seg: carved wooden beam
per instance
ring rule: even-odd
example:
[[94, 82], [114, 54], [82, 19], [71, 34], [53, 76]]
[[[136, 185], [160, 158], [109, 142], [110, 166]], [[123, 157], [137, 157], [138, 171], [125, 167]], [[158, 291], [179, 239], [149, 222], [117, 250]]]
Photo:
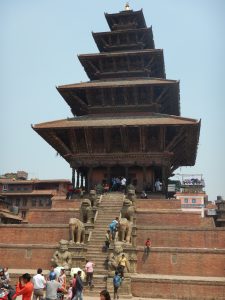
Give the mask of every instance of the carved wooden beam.
[[69, 128], [68, 135], [70, 143], [70, 146], [73, 153], [77, 153], [79, 151], [78, 146], [76, 134], [75, 130], [72, 127], [70, 130]]
[[135, 85], [133, 88], [133, 93], [136, 106], [138, 103], [138, 93], [137, 88]]
[[109, 45], [105, 39], [106, 38], [102, 37], [100, 39], [104, 46], [106, 47], [110, 46]]
[[110, 138], [110, 133], [108, 128], [104, 128], [103, 131], [104, 138], [105, 152], [109, 153], [111, 149]]
[[101, 99], [102, 105], [103, 106], [105, 106], [104, 91], [102, 87], [100, 90]]
[[115, 106], [115, 92], [113, 88], [111, 88], [111, 93], [112, 101], [112, 105]]
[[183, 126], [180, 131], [171, 141], [166, 147], [167, 152], [168, 151], [171, 151], [176, 145], [179, 141], [179, 140], [184, 138], [185, 136], [185, 129]]
[[78, 96], [72, 92], [70, 92], [70, 95], [80, 104], [82, 108], [87, 109], [87, 104]]
[[72, 154], [71, 151], [67, 145], [62, 141], [60, 137], [58, 137], [55, 131], [51, 130], [49, 133], [49, 140], [51, 140], [57, 147], [58, 148], [62, 151], [59, 152], [61, 152], [65, 155], [70, 155]]
[[127, 127], [120, 127], [120, 131], [121, 137], [122, 147], [124, 152], [128, 152], [129, 142], [128, 143], [128, 138]]
[[170, 87], [165, 87], [161, 93], [156, 99], [155, 102], [158, 103], [161, 101], [162, 97], [164, 97], [164, 95], [168, 92], [169, 88]]
[[145, 152], [146, 150], [146, 128], [141, 126], [139, 128], [140, 147], [140, 151], [142, 152]]
[[87, 150], [88, 153], [92, 153], [92, 145], [91, 140], [92, 142], [91, 133], [91, 129], [89, 128], [84, 128], [85, 138], [85, 139]]
[[128, 100], [127, 91], [126, 87], [122, 88], [121, 90], [124, 100], [125, 105], [128, 105]]
[[96, 73], [100, 73], [100, 72], [99, 68], [95, 66], [92, 62], [92, 61], [89, 60], [87, 61], [89, 65]]
[[151, 67], [155, 59], [155, 58], [153, 55], [149, 60], [147, 64], [146, 64], [143, 66], [147, 69]]
[[165, 126], [161, 126], [160, 129], [160, 150], [163, 151], [164, 151], [165, 147]]

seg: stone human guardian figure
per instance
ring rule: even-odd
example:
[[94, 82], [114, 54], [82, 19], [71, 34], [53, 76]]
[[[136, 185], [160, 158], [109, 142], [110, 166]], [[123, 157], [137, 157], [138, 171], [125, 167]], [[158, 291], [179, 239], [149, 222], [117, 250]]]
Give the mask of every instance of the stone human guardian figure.
[[71, 268], [72, 262], [72, 256], [70, 252], [68, 250], [68, 241], [62, 239], [59, 243], [59, 250], [56, 250], [51, 260], [54, 265], [57, 266], [65, 268], [66, 270]]
[[123, 252], [123, 243], [121, 242], [115, 242], [113, 252], [109, 254], [108, 259], [108, 270], [112, 273], [113, 271], [113, 274], [115, 270], [117, 270], [119, 263], [120, 260], [122, 256], [123, 253], [127, 259], [128, 263], [126, 270], [128, 273], [130, 269], [130, 265], [129, 263], [127, 254]]

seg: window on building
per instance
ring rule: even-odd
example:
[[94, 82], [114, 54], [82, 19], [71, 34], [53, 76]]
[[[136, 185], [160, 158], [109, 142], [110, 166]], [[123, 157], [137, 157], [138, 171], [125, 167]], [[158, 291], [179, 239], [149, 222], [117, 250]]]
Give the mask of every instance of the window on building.
[[192, 199], [192, 203], [196, 203], [196, 199]]
[[20, 204], [20, 198], [16, 198], [16, 206], [19, 206]]
[[10, 187], [10, 191], [14, 191], [14, 188], [12, 187]]
[[17, 187], [17, 190], [20, 191], [21, 189], [21, 187]]
[[32, 207], [35, 207], [36, 205], [36, 199], [32, 199]]
[[23, 198], [22, 203], [23, 206], [26, 206], [27, 204], [27, 199], [25, 198]]
[[184, 203], [188, 203], [188, 198], [185, 198], [184, 201]]
[[39, 199], [39, 206], [43, 206], [44, 205], [43, 201], [44, 203], [43, 199]]
[[8, 185], [3, 185], [3, 186], [2, 190], [5, 191], [9, 190], [8, 189]]
[[22, 211], [21, 215], [22, 213], [22, 218], [25, 219], [26, 217], [26, 211]]

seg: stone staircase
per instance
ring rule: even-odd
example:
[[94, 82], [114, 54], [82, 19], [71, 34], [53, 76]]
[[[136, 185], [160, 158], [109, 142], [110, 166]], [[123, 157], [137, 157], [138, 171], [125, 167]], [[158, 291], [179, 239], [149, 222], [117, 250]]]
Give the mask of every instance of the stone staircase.
[[98, 208], [97, 218], [96, 219], [94, 229], [91, 236], [88, 246], [87, 253], [86, 257], [95, 263], [94, 274], [94, 288], [91, 292], [98, 292], [102, 289], [106, 288], [107, 270], [107, 259], [108, 253], [103, 251], [103, 248], [105, 240], [105, 236], [107, 229], [108, 231], [108, 226], [115, 217], [119, 217], [121, 209], [123, 205], [124, 198], [124, 194], [120, 193], [113, 192], [113, 193], [104, 194]]

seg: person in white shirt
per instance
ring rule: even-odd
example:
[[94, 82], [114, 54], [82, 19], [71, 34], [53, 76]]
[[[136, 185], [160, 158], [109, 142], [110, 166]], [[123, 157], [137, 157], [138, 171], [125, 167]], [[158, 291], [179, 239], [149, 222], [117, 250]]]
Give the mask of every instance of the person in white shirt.
[[44, 296], [44, 290], [46, 283], [46, 281], [43, 275], [42, 274], [42, 270], [40, 267], [37, 271], [37, 273], [33, 278], [34, 289], [33, 296], [33, 300], [38, 300], [36, 299], [43, 300]]
[[121, 191], [125, 192], [126, 186], [126, 179], [124, 176], [121, 181]]

